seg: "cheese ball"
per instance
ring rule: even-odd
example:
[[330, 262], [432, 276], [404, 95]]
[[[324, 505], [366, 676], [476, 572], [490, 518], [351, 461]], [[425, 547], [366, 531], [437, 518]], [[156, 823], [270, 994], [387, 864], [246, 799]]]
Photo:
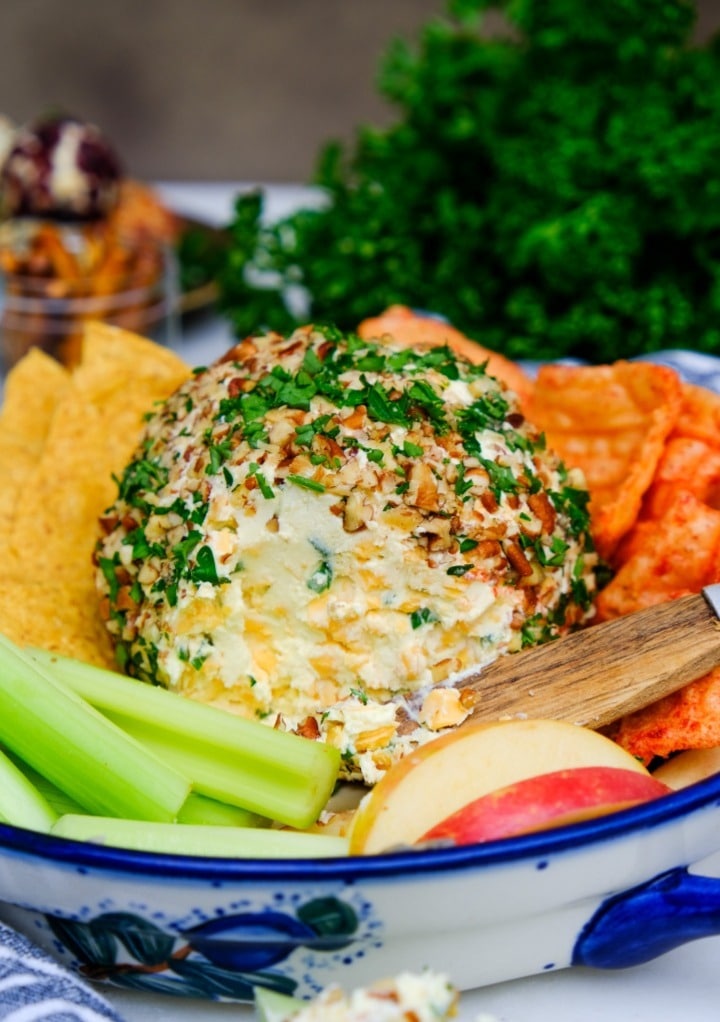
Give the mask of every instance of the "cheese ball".
[[582, 477], [565, 469], [520, 411], [516, 397], [485, 371], [444, 348], [419, 350], [343, 335], [332, 328], [304, 327], [285, 338], [274, 333], [245, 339], [214, 365], [201, 369], [149, 417], [141, 445], [119, 481], [118, 498], [102, 518], [96, 561], [101, 606], [123, 667], [131, 674], [192, 697], [340, 746], [347, 776], [374, 782], [396, 757], [468, 716], [461, 677], [501, 655], [560, 635], [587, 621], [592, 613], [595, 562]]
[[106, 216], [117, 204], [122, 173], [120, 160], [111, 144], [95, 125], [63, 115], [42, 118], [18, 130], [3, 163], [0, 175], [0, 191], [2, 211], [5, 216], [76, 220], [96, 219]]

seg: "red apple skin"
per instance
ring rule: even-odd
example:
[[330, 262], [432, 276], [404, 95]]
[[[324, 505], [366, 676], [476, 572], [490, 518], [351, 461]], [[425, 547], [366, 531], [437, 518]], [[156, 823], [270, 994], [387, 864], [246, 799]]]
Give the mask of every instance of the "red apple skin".
[[361, 801], [355, 813], [349, 835], [351, 854], [374, 854], [414, 844], [439, 821], [486, 794], [534, 776], [555, 771], [585, 767], [616, 767], [649, 776], [647, 769], [627, 751], [599, 732], [565, 722], [540, 718], [509, 719], [465, 724], [421, 745], [396, 761]]
[[668, 794], [672, 789], [654, 777], [623, 768], [587, 766], [559, 770], [527, 778], [479, 797], [428, 830], [417, 843], [447, 839], [459, 845], [488, 841], [575, 822], [616, 811]]

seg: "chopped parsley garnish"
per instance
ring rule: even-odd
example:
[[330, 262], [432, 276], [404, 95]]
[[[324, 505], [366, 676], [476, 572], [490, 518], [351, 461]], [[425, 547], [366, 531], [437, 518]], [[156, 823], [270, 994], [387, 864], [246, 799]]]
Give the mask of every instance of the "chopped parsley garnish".
[[521, 644], [523, 648], [544, 643], [554, 638], [556, 634], [551, 625], [539, 613], [528, 618], [521, 626]]
[[275, 493], [262, 472], [258, 463], [252, 462], [248, 467], [248, 476], [254, 477], [262, 494], [266, 499], [270, 499], [274, 497]]
[[189, 568], [187, 573], [189, 580], [197, 584], [208, 582], [216, 586], [221, 580], [218, 574], [214, 556], [211, 548], [207, 545], [203, 545], [198, 551], [195, 560], [195, 565]]
[[168, 469], [157, 462], [146, 458], [142, 458], [131, 462], [125, 470], [121, 479], [113, 477], [118, 486], [118, 494], [120, 499], [125, 501], [132, 507], [146, 508], [148, 506], [144, 497], [147, 492], [156, 492], [166, 485], [169, 477]]
[[519, 488], [519, 484], [510, 467], [486, 458], [480, 457], [480, 463], [487, 472], [489, 476], [490, 488], [498, 501], [503, 493], [516, 493]]
[[434, 426], [436, 431], [440, 434], [447, 432], [448, 427], [444, 402], [441, 395], [425, 380], [414, 380], [408, 389], [407, 395], [415, 409], [421, 409], [427, 418]]
[[415, 630], [426, 624], [437, 622], [440, 620], [438, 614], [428, 607], [422, 607], [411, 612], [410, 617], [411, 627]]
[[565, 485], [560, 491], [552, 491], [549, 495], [556, 509], [566, 516], [571, 534], [577, 536], [584, 533], [589, 534], [590, 518], [588, 507], [590, 499], [589, 491]]
[[408, 402], [404, 395], [400, 400], [393, 400], [384, 386], [378, 381], [367, 387], [365, 394], [368, 412], [371, 418], [382, 422], [410, 427], [412, 420], [408, 415], [407, 406]]
[[589, 609], [592, 603], [592, 599], [586, 582], [584, 578], [574, 577], [571, 580], [571, 590], [573, 599], [581, 608], [585, 610]]
[[569, 548], [569, 544], [559, 537], [553, 536], [550, 541], [549, 550], [542, 540], [538, 539], [533, 540], [530, 545], [534, 551], [538, 561], [541, 565], [557, 567], [562, 566], [566, 558], [567, 552]]
[[220, 442], [211, 444], [208, 451], [210, 460], [206, 468], [206, 474], [217, 474], [226, 460], [231, 456], [233, 445], [231, 438], [226, 438]]
[[476, 400], [468, 407], [461, 410], [458, 414], [458, 426], [461, 433], [465, 434], [469, 432], [475, 433], [487, 429], [501, 431], [509, 411], [509, 403], [500, 390], [491, 390]]
[[333, 579], [333, 573], [331, 564], [323, 559], [307, 581], [307, 588], [319, 594], [325, 591], [331, 586]]
[[463, 462], [459, 462], [457, 466], [457, 475], [454, 488], [456, 495], [462, 497], [473, 487], [473, 481], [466, 478], [466, 467]]
[[153, 556], [162, 557], [164, 553], [164, 547], [158, 543], [150, 543], [147, 539], [144, 529], [139, 526], [137, 528], [128, 532], [123, 541], [123, 545], [130, 545], [132, 549], [132, 559], [136, 560]]
[[315, 437], [319, 435], [333, 438], [336, 437], [339, 431], [339, 426], [336, 425], [327, 430], [326, 427], [332, 420], [332, 416], [327, 414], [318, 417], [310, 422], [300, 425], [296, 428], [295, 437], [295, 441], [299, 446], [310, 447]]
[[113, 603], [117, 598], [120, 586], [115, 568], [120, 564], [119, 556], [116, 553], [113, 558], [103, 557], [98, 557], [98, 565], [108, 586], [110, 599]]
[[180, 577], [184, 574], [189, 558], [202, 539], [202, 533], [194, 529], [182, 540], [171, 548], [171, 552], [174, 559], [175, 576]]
[[320, 493], [325, 492], [325, 486], [321, 483], [311, 478], [295, 474], [288, 474], [286, 478], [287, 481], [302, 488], [308, 489]]

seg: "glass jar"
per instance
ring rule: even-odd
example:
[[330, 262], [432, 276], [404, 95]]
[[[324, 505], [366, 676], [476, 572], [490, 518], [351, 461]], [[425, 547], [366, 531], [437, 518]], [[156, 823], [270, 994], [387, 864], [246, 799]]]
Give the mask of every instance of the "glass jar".
[[108, 230], [106, 223], [69, 224], [28, 219], [9, 220], [0, 227], [0, 268], [2, 272], [2, 294], [0, 306], [0, 348], [4, 370], [11, 368], [31, 347], [39, 347], [69, 367], [79, 360], [83, 328], [88, 321], [99, 320], [143, 335], [161, 343], [172, 344], [177, 338], [179, 326], [178, 273], [173, 247], [149, 235], [128, 239]]

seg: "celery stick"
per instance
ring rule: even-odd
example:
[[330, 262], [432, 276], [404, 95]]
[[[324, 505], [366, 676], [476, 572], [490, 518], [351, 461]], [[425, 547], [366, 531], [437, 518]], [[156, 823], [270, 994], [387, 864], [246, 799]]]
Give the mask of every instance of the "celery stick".
[[49, 804], [54, 811], [56, 818], [67, 813], [77, 813], [81, 814], [85, 811], [82, 806], [27, 763], [8, 750], [4, 750], [7, 756], [37, 790]]
[[200, 825], [247, 827], [270, 827], [271, 820], [237, 806], [228, 804], [192, 791], [178, 813], [177, 823]]
[[314, 823], [327, 801], [324, 790], [322, 804], [318, 805], [315, 788], [308, 783], [309, 779], [285, 771], [282, 763], [267, 763], [262, 766], [246, 761], [239, 749], [231, 750], [216, 747], [209, 741], [194, 740], [191, 744], [162, 727], [113, 713], [107, 713], [110, 719], [154, 754], [172, 767], [185, 772], [191, 779], [195, 791], [220, 801], [239, 806], [253, 812], [302, 830]]
[[[271, 820], [243, 809], [191, 791], [177, 814], [177, 822], [187, 824], [262, 827], [270, 826]], [[50, 822], [53, 823], [60, 816], [68, 814], [81, 815], [85, 814], [82, 806], [31, 767], [10, 753], [6, 756], [16, 768], [49, 804], [54, 813]], [[0, 812], [3, 802], [3, 791], [0, 790]], [[0, 769], [0, 783], [3, 775]]]
[[186, 772], [180, 751], [184, 748], [188, 758], [187, 771], [192, 774], [190, 751], [200, 744], [203, 748], [203, 760], [207, 762], [209, 753], [223, 774], [223, 761], [232, 761], [234, 794], [231, 798], [223, 785], [195, 783], [197, 790], [301, 829], [315, 821], [333, 790], [337, 778], [340, 761], [340, 752], [329, 745], [275, 730], [257, 721], [250, 721], [223, 710], [116, 673], [33, 648], [32, 655], [62, 683], [133, 733], [148, 741], [176, 767]]
[[341, 837], [281, 830], [150, 822], [84, 815], [64, 815], [52, 827], [53, 835], [78, 840], [104, 844], [108, 846], [163, 853], [236, 858], [317, 858], [346, 856], [348, 852], [348, 841]]
[[173, 820], [189, 793], [190, 783], [185, 777], [159, 760], [82, 699], [57, 682], [37, 661], [17, 648], [9, 639], [0, 635], [0, 740], [18, 756], [68, 794], [87, 810], [102, 815], [124, 816], [132, 819]]
[[57, 814], [40, 792], [11, 759], [0, 750], [0, 819], [14, 826], [45, 832], [49, 831], [57, 819]]

